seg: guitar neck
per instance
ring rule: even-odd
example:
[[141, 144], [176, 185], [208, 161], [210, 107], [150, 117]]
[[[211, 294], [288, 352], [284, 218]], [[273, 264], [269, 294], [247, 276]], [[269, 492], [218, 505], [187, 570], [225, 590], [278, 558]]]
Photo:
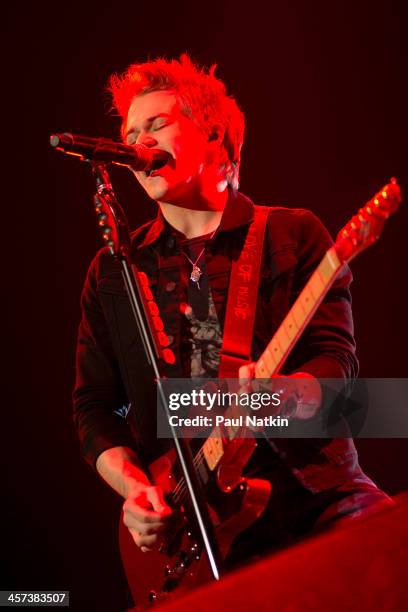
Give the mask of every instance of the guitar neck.
[[[401, 193], [397, 181], [393, 178], [362, 208], [358, 212], [339, 233], [335, 244], [326, 253], [263, 353], [255, 365], [255, 377], [267, 379], [279, 372], [310, 320], [313, 316], [327, 293], [341, 268], [361, 251], [378, 239], [386, 219], [397, 210], [401, 201]], [[211, 436], [205, 442], [201, 450], [209, 469], [215, 470], [224, 453], [223, 444], [219, 428], [215, 428]], [[230, 440], [240, 435], [241, 427], [231, 427], [228, 433]], [[234, 406], [227, 409], [227, 416], [240, 415], [240, 406]]]
[[333, 246], [327, 252], [295, 302], [270, 342], [255, 365], [255, 377], [267, 379], [278, 373], [307, 325], [321, 303], [331, 286], [337, 274], [343, 265], [339, 259], [336, 251]]

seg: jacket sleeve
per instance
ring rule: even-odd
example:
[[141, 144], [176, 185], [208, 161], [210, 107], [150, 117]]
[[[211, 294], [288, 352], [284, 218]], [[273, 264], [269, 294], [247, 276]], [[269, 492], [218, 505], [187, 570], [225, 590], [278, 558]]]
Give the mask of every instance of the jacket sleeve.
[[[356, 357], [351, 302], [350, 286], [352, 279], [351, 272], [347, 264], [341, 271], [321, 304], [309, 323], [297, 345], [289, 357], [285, 368], [287, 372], [300, 371], [307, 372], [318, 378], [353, 380], [358, 374], [358, 362]], [[296, 211], [299, 219], [297, 242], [297, 266], [294, 274], [292, 302], [293, 303], [333, 242], [328, 232], [319, 219], [311, 212], [303, 209]]]
[[73, 395], [73, 420], [79, 437], [82, 455], [94, 469], [97, 458], [103, 451], [116, 446], [125, 446], [134, 448], [135, 442], [125, 418], [128, 402], [113, 349], [108, 328], [97, 293], [97, 278], [101, 251], [91, 263], [83, 289], [81, 299], [81, 320], [78, 333], [76, 356], [76, 379]]

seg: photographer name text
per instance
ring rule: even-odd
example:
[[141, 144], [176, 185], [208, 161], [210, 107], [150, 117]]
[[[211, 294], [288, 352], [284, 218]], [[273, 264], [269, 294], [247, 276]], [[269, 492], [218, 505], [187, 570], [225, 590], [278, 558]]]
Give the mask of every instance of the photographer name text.
[[241, 415], [235, 418], [226, 417], [223, 415], [218, 415], [214, 417], [210, 416], [198, 415], [192, 418], [186, 417], [181, 417], [177, 415], [171, 415], [169, 418], [169, 424], [174, 427], [196, 427], [201, 428], [225, 426], [226, 427], [246, 427], [250, 428], [283, 427], [288, 427], [289, 423], [289, 419], [284, 417], [267, 415], [263, 417], [259, 417], [251, 415]]

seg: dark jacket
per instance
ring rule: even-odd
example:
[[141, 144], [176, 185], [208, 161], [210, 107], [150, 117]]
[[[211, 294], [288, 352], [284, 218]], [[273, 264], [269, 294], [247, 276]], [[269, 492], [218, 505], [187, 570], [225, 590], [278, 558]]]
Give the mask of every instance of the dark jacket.
[[[100, 249], [90, 266], [82, 295], [82, 318], [79, 329], [77, 353], [77, 375], [74, 393], [74, 418], [84, 457], [93, 467], [99, 454], [110, 447], [121, 445], [135, 448], [142, 464], [147, 465], [167, 448], [169, 441], [156, 439], [156, 402], [155, 389], [133, 318], [123, 283], [119, 264], [106, 249]], [[314, 214], [307, 210], [272, 207], [267, 223], [252, 349], [253, 361], [259, 357], [292, 304], [332, 242], [328, 232]], [[304, 371], [320, 378], [352, 379], [357, 375], [358, 365], [355, 354], [350, 291], [351, 274], [347, 266], [337, 279], [286, 362], [284, 372]], [[156, 219], [139, 228], [132, 236], [133, 257], [138, 267], [146, 272], [177, 357], [176, 364], [166, 369], [165, 376], [182, 376], [178, 351], [180, 336], [180, 304], [185, 298], [185, 289], [180, 281], [180, 271], [187, 262], [181, 257], [176, 234], [159, 213]], [[334, 487], [361, 474], [354, 445], [351, 439], [323, 440], [292, 440], [283, 441], [284, 450], [291, 468], [303, 485], [313, 491]], [[231, 192], [218, 231], [206, 249], [206, 270], [221, 326], [224, 320], [231, 261], [240, 252], [254, 209], [252, 202], [242, 194]], [[129, 402], [133, 406], [128, 417], [124, 418]]]

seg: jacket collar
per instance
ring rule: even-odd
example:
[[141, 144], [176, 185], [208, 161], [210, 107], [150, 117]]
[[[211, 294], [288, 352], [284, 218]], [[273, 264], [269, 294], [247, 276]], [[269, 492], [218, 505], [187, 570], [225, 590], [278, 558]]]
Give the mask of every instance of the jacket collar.
[[[231, 231], [238, 227], [251, 223], [254, 216], [254, 204], [248, 197], [237, 191], [230, 189], [227, 201], [217, 233]], [[157, 216], [150, 224], [144, 238], [136, 249], [142, 249], [156, 242], [162, 234], [167, 234], [172, 233], [173, 228], [167, 223], [160, 209], [159, 210]]]

